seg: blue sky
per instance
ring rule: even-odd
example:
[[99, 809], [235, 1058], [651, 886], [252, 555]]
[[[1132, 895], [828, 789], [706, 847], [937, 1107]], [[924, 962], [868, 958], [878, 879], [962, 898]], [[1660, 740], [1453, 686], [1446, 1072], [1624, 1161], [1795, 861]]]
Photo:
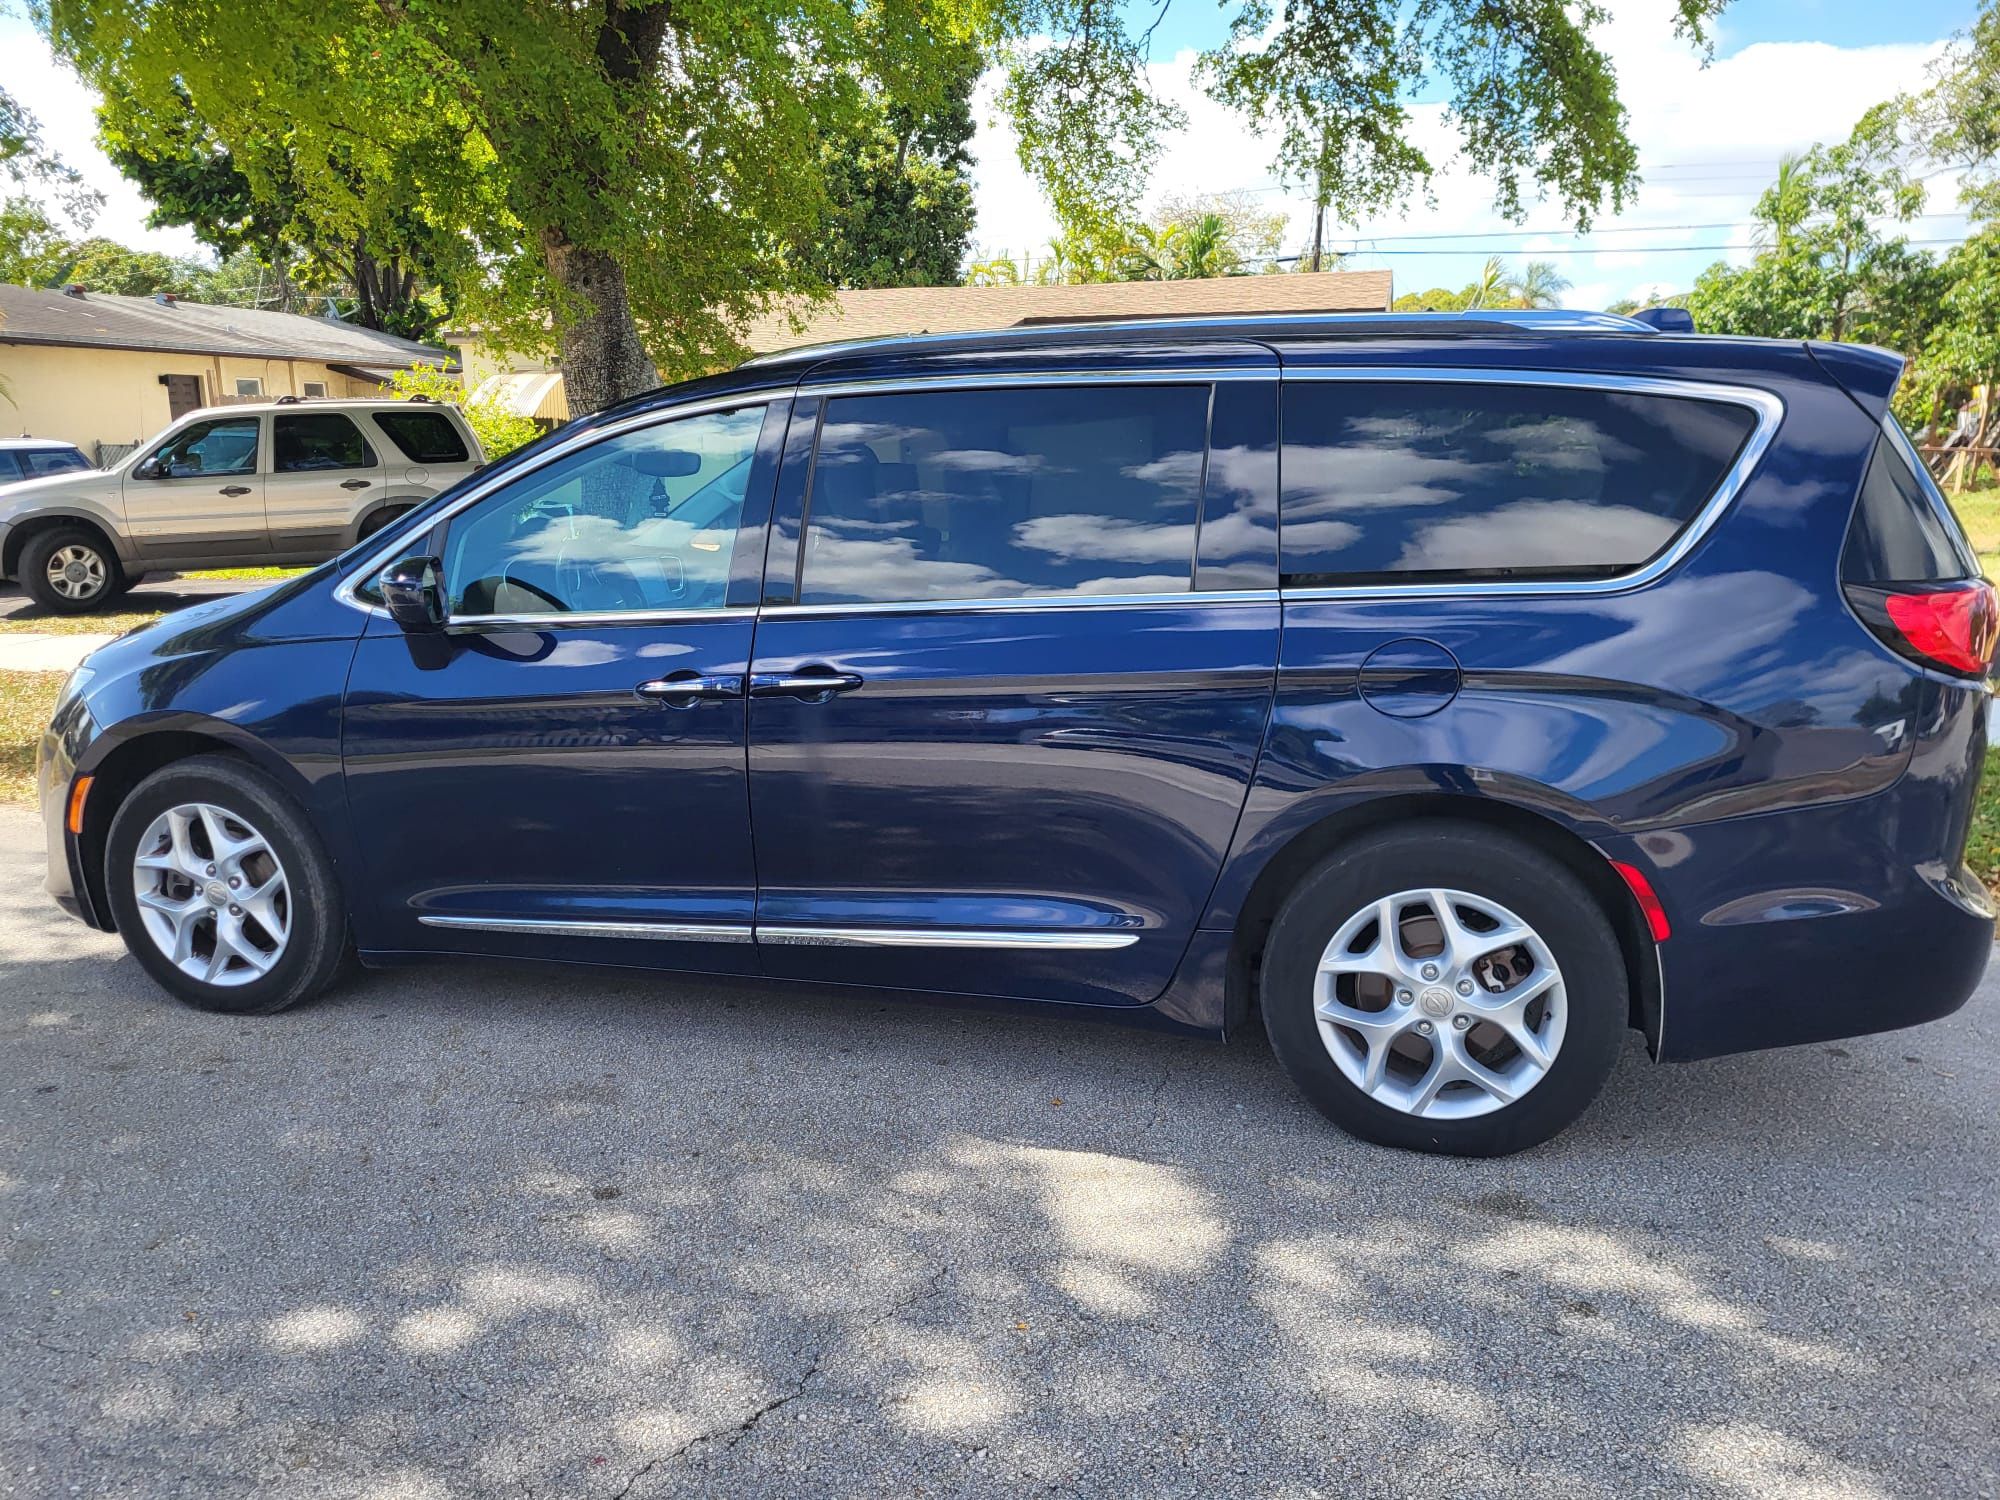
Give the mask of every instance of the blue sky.
[[[1646, 184], [1628, 210], [1579, 238], [1548, 205], [1531, 208], [1523, 225], [1504, 223], [1491, 211], [1491, 187], [1449, 165], [1452, 144], [1435, 101], [1417, 104], [1412, 131], [1442, 168], [1429, 201], [1329, 235], [1355, 267], [1392, 269], [1399, 292], [1465, 284], [1488, 254], [1549, 259], [1573, 282], [1570, 306], [1600, 306], [1621, 296], [1684, 288], [1713, 259], [1747, 259], [1749, 210], [1784, 152], [1840, 138], [1868, 105], [1923, 82], [1925, 68], [1951, 35], [1974, 19], [1975, 0], [1734, 0], [1717, 26], [1714, 58], [1707, 66], [1671, 33], [1672, 0], [1607, 0], [1611, 18], [1598, 36], [1616, 66]], [[1303, 250], [1311, 229], [1310, 202], [1269, 173], [1270, 147], [1195, 90], [1189, 74], [1196, 50], [1222, 41], [1232, 9], [1209, 0], [1172, 0], [1153, 40], [1153, 86], [1189, 110], [1190, 128], [1171, 142], [1152, 184], [1152, 193], [1246, 190], [1271, 211], [1287, 215], [1284, 250]], [[145, 228], [146, 204], [93, 148], [90, 94], [48, 55], [27, 21], [0, 2], [0, 48], [10, 60], [8, 86], [41, 118], [48, 138], [108, 196], [98, 232], [182, 254], [199, 252], [186, 232]], [[974, 146], [978, 253], [1039, 256], [1054, 225], [1016, 161], [1012, 134], [997, 117], [989, 78]], [[1949, 179], [1935, 183], [1928, 216], [1909, 229], [1912, 239], [1947, 242], [1963, 234]], [[1143, 26], [1156, 7], [1135, 3], [1130, 14]]]

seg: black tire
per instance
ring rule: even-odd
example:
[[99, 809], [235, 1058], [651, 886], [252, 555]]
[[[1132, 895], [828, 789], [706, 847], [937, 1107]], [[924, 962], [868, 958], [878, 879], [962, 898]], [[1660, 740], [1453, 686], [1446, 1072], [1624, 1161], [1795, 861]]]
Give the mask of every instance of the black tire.
[[[96, 530], [78, 525], [53, 526], [30, 537], [23, 548], [19, 562], [18, 578], [23, 590], [43, 609], [54, 614], [75, 615], [107, 608], [128, 587], [116, 553]], [[51, 559], [66, 548], [82, 548], [95, 558], [104, 578], [102, 586], [82, 598], [60, 592], [47, 575]]]
[[[172, 764], [146, 778], [124, 801], [113, 818], [106, 845], [105, 882], [113, 918], [133, 957], [162, 987], [193, 1008], [233, 1014], [269, 1014], [317, 997], [339, 974], [349, 948], [344, 900], [330, 859], [300, 808], [270, 777], [240, 761], [205, 755]], [[179, 968], [159, 946], [144, 925], [134, 884], [134, 864], [138, 843], [157, 817], [176, 806], [196, 803], [218, 806], [264, 837], [282, 867], [287, 883], [289, 930], [276, 962], [261, 976], [233, 985], [210, 983]]]
[[[1282, 906], [1271, 929], [1261, 971], [1260, 996], [1267, 1033], [1281, 1065], [1313, 1106], [1339, 1127], [1367, 1141], [1411, 1150], [1480, 1157], [1505, 1155], [1543, 1143], [1577, 1118], [1597, 1095], [1615, 1062], [1628, 1021], [1628, 980], [1618, 941], [1597, 900], [1561, 862], [1522, 842], [1476, 825], [1439, 821], [1368, 834], [1343, 847], [1304, 877]], [[1415, 1114], [1373, 1098], [1334, 1061], [1315, 1014], [1316, 978], [1322, 956], [1342, 926], [1374, 903], [1403, 891], [1452, 889], [1496, 903], [1525, 921], [1543, 941], [1561, 973], [1567, 1027], [1545, 1074], [1514, 1101], [1470, 1118], [1437, 1118]], [[1475, 1025], [1466, 1040], [1492, 1035]], [[1392, 1058], [1394, 1065], [1415, 1070], [1420, 1064]]]

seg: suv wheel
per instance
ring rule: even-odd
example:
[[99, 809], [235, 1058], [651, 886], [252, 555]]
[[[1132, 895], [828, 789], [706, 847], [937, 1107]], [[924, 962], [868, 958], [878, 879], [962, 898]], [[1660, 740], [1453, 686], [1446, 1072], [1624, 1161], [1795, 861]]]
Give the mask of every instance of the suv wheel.
[[1262, 1007], [1272, 1046], [1289, 1075], [1321, 1113], [1350, 1133], [1384, 1145], [1467, 1156], [1502, 1155], [1544, 1142], [1583, 1113], [1612, 1069], [1627, 1021], [1628, 981], [1616, 937], [1589, 890], [1562, 864], [1530, 846], [1473, 825], [1439, 823], [1366, 836], [1318, 866], [1292, 893], [1273, 924], [1262, 972]]
[[82, 527], [62, 525], [31, 536], [22, 551], [19, 570], [20, 583], [35, 602], [52, 613], [79, 614], [104, 607], [123, 593], [127, 583], [117, 557], [98, 533]]
[[202, 756], [168, 766], [142, 782], [120, 806], [108, 834], [104, 880], [116, 925], [137, 962], [162, 986], [195, 1008], [239, 1014], [267, 1014], [315, 997], [334, 979], [346, 954], [346, 915], [331, 863], [300, 809], [268, 777], [236, 761]]

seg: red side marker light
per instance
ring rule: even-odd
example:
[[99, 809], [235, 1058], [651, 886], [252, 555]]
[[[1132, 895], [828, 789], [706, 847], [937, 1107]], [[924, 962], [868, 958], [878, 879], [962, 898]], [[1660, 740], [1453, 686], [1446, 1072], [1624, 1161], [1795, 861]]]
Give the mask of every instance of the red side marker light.
[[1612, 866], [1625, 882], [1637, 901], [1646, 919], [1653, 939], [1657, 942], [1664, 942], [1671, 936], [1671, 929], [1666, 913], [1647, 876], [1638, 868], [1630, 864], [1613, 860]]

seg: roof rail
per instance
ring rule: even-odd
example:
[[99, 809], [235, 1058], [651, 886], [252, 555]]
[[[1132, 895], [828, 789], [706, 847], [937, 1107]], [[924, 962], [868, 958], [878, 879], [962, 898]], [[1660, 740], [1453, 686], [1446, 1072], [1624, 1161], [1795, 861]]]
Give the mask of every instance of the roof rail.
[[1663, 305], [1658, 305], [1642, 309], [1633, 314], [1633, 318], [1659, 332], [1674, 333], [1692, 333], [1697, 330], [1691, 311], [1683, 308]]
[[1607, 312], [1542, 309], [1481, 309], [1461, 312], [1415, 312], [1211, 314], [1150, 318], [1032, 320], [1006, 327], [887, 335], [805, 344], [752, 356], [743, 367], [826, 359], [852, 352], [895, 346], [921, 348], [969, 341], [1007, 341], [1043, 338], [1069, 330], [1084, 335], [1212, 330], [1253, 339], [1261, 335], [1375, 338], [1405, 337], [1558, 336], [1566, 334], [1652, 334], [1658, 330], [1643, 321]]

